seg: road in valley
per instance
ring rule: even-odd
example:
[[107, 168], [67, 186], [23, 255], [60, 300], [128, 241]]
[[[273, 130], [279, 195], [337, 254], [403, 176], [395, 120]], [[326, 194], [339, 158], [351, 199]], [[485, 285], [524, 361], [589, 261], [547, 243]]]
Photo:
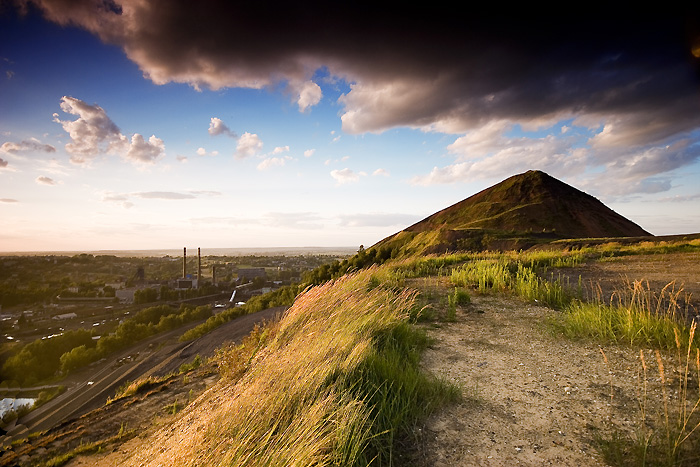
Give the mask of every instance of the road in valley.
[[146, 339], [126, 350], [92, 365], [87, 369], [71, 377], [62, 384], [68, 386], [66, 392], [23, 417], [8, 434], [12, 437], [32, 432], [44, 431], [64, 421], [84, 414], [105, 404], [108, 398], [113, 396], [117, 388], [127, 381], [133, 381], [143, 376], [151, 375], [160, 376], [176, 371], [182, 364], [191, 361], [197, 354], [204, 358], [212, 356], [217, 348], [226, 342], [238, 342], [252, 330], [256, 324], [270, 320], [284, 311], [284, 307], [276, 307], [240, 317], [221, 326], [208, 334], [189, 342], [178, 342], [178, 337], [201, 322], [193, 323], [175, 330]]

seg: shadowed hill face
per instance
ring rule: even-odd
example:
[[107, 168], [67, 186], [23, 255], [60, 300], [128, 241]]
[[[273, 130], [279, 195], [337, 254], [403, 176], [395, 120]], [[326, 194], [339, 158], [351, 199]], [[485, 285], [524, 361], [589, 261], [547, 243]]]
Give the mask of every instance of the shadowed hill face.
[[438, 228], [461, 229], [482, 229], [509, 232], [554, 232], [556, 236], [565, 238], [594, 237], [644, 236], [651, 235], [636, 224], [614, 212], [597, 199], [540, 171], [530, 171], [511, 177], [429, 217], [405, 230], [412, 232], [421, 232]]
[[[417, 237], [422, 237], [430, 231], [442, 246], [436, 250], [435, 245], [422, 244], [417, 249], [431, 251], [462, 249], [457, 241], [468, 237], [473, 238], [486, 232], [493, 237], [516, 236], [522, 238], [526, 236], [545, 236], [549, 238], [585, 238], [650, 236], [649, 232], [610, 209], [597, 199], [540, 171], [529, 171], [511, 177], [462, 201], [432, 215], [380, 243], [397, 245], [399, 233], [403, 239], [410, 238], [415, 242]], [[462, 247], [469, 245], [463, 241]], [[476, 246], [468, 249], [480, 249]], [[490, 246], [484, 243], [483, 248]]]

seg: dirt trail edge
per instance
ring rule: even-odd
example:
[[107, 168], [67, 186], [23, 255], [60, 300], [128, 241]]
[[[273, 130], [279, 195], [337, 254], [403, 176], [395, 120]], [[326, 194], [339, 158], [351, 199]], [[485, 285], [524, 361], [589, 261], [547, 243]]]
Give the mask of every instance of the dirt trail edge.
[[422, 356], [425, 370], [463, 387], [464, 400], [433, 415], [417, 432], [418, 445], [412, 456], [412, 464], [426, 466], [478, 466], [528, 465], [587, 466], [606, 465], [595, 448], [595, 435], [600, 429], [614, 427], [623, 431], [628, 431], [639, 413], [636, 397], [636, 366], [635, 349], [604, 347], [610, 366], [606, 365], [599, 344], [573, 341], [554, 336], [544, 323], [557, 311], [503, 296], [473, 296], [471, 305], [457, 312], [456, 321], [427, 329], [435, 344]]

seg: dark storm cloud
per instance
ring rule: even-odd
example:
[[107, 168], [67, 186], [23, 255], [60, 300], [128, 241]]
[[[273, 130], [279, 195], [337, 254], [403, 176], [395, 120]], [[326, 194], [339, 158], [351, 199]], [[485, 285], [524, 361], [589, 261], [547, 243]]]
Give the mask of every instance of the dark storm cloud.
[[310, 80], [314, 72], [324, 65], [332, 75], [348, 80], [353, 89], [341, 99], [345, 107], [342, 117], [346, 132], [380, 131], [394, 126], [433, 127], [444, 131], [463, 132], [491, 120], [507, 119], [534, 123], [561, 115], [632, 115], [662, 108], [652, 136], [645, 132], [636, 139], [660, 138], [695, 127], [700, 121], [697, 98], [697, 59], [692, 56], [692, 44], [698, 30], [691, 11], [677, 18], [660, 15], [640, 20], [622, 16], [604, 18], [579, 14], [553, 19], [510, 18], [477, 16], [436, 8], [401, 6], [401, 10], [308, 4], [304, 6], [251, 2], [243, 5], [220, 1], [197, 2], [162, 0], [143, 1], [61, 0], [35, 0], [49, 18], [61, 24], [75, 24], [88, 29], [107, 42], [117, 44], [140, 66], [145, 76], [157, 83], [182, 82], [198, 87], [263, 87], [285, 82], [303, 109], [317, 103], [321, 93]]
[[[592, 151], [580, 167], [610, 164], [624, 146], [633, 163], [637, 155], [675, 144], [700, 126], [700, 42], [698, 10], [686, 8], [671, 15], [656, 10], [644, 16], [599, 10], [589, 14], [577, 12], [556, 18], [539, 16], [529, 11], [516, 11], [500, 4], [486, 14], [421, 4], [413, 7], [355, 3], [351, 5], [328, 2], [280, 5], [270, 2], [233, 3], [226, 1], [191, 2], [183, 0], [24, 0], [40, 6], [46, 17], [61, 24], [74, 24], [93, 32], [106, 42], [119, 45], [154, 83], [182, 82], [198, 88], [235, 87], [285, 89], [303, 112], [321, 101], [322, 88], [312, 80], [317, 70], [348, 83], [350, 90], [340, 97], [343, 130], [349, 133], [380, 132], [399, 125], [462, 135], [479, 134], [494, 125], [504, 128], [515, 123], [524, 128], [545, 128], [565, 119], [596, 132], [588, 143]], [[438, 174], [466, 175], [465, 165], [435, 168], [436, 177], [425, 175], [422, 180], [452, 179]], [[690, 163], [700, 156], [695, 141], [673, 159]], [[457, 162], [484, 160], [488, 166], [490, 153], [457, 153]], [[512, 168], [506, 164], [499, 169], [507, 174]]]

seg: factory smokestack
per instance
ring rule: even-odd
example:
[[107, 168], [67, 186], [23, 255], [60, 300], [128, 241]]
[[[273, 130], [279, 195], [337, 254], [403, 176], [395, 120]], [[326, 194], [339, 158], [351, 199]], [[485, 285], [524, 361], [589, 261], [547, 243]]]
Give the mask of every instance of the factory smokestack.
[[198, 286], [201, 279], [201, 250], [198, 246], [198, 272], [197, 274]]
[[186, 278], [186, 247], [184, 247], [183, 250], [183, 273], [182, 275], [183, 279]]

